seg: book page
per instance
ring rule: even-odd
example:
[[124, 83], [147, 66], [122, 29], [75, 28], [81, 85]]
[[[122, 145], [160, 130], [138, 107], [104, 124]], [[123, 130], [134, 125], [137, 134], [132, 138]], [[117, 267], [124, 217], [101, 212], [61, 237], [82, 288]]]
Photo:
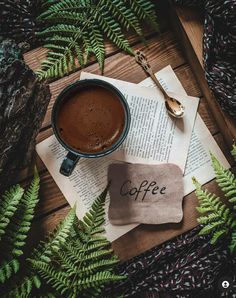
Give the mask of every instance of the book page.
[[[94, 159], [81, 159], [70, 177], [66, 177], [60, 174], [59, 171], [61, 164], [67, 152], [59, 143], [54, 135], [39, 143], [36, 147], [37, 152], [42, 160], [45, 164], [48, 170], [70, 205], [73, 206], [76, 202], [76, 215], [81, 219], [89, 209], [96, 197], [104, 190], [108, 183], [107, 178], [108, 166], [112, 163], [117, 162], [110, 159], [108, 156]], [[122, 226], [114, 226], [109, 223], [107, 213], [108, 213], [109, 197], [108, 193], [106, 200], [105, 211], [106, 209], [106, 220], [105, 225], [106, 235], [109, 240], [113, 241], [138, 225], [134, 224]]]
[[126, 139], [122, 145], [111, 156], [112, 159], [134, 163], [154, 164], [167, 163], [176, 163], [184, 172], [190, 140], [199, 102], [199, 98], [169, 92], [169, 94], [180, 100], [185, 107], [185, 116], [181, 119], [176, 119], [172, 117], [167, 113], [163, 94], [158, 89], [148, 88], [131, 83], [119, 80], [109, 78], [89, 73], [82, 72], [80, 79], [98, 79], [106, 81], [118, 88], [124, 95], [130, 107], [131, 119], [131, 123], [130, 130]]
[[[193, 191], [195, 188], [192, 182], [192, 177], [196, 177], [198, 181], [202, 184], [204, 184], [216, 177], [215, 176], [214, 171], [211, 165], [210, 151], [214, 154], [220, 162], [225, 168], [230, 168], [229, 164], [218, 145], [203, 121], [200, 115], [198, 113], [196, 119], [194, 126], [191, 138], [188, 154], [186, 166], [184, 174], [184, 181], [185, 195], [186, 195]], [[160, 71], [155, 74], [159, 80], [163, 88], [168, 92], [172, 91], [176, 93], [186, 95], [186, 92], [174, 72], [171, 66], [167, 66]], [[148, 87], [157, 88], [156, 86], [150, 78], [148, 78], [143, 81], [139, 84]]]
[[[104, 190], [107, 184], [107, 170], [110, 163], [119, 162], [110, 159], [110, 156], [96, 159], [81, 159], [70, 177], [65, 177], [58, 172], [63, 159], [67, 152], [59, 143], [54, 135], [39, 143], [36, 147], [37, 152], [68, 202], [72, 207], [77, 202], [77, 217], [82, 218], [87, 211], [98, 194]], [[209, 154], [209, 149], [214, 153], [223, 165], [229, 166], [221, 151], [198, 114], [191, 139], [191, 144], [189, 149], [184, 179], [185, 191], [185, 196], [194, 189], [191, 179], [193, 175], [197, 177], [201, 183], [205, 183], [215, 177], [211, 166]], [[161, 81], [163, 86], [171, 86], [171, 91], [181, 94], [186, 93], [170, 66], [158, 72], [158, 76]], [[106, 231], [106, 235], [110, 241], [113, 241], [137, 226], [136, 224], [121, 226], [114, 226], [109, 223], [107, 218], [105, 227]], [[152, 86], [152, 82], [148, 79], [141, 83]], [[109, 199], [108, 195], [106, 203], [106, 215], [108, 209]], [[203, 153], [198, 155], [199, 147]]]

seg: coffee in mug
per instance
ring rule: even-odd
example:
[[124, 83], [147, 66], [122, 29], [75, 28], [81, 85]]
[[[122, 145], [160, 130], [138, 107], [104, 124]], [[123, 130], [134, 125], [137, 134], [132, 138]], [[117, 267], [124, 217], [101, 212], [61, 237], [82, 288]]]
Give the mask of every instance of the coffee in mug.
[[125, 124], [125, 110], [118, 96], [106, 88], [99, 86], [93, 86], [93, 88], [85, 86], [67, 98], [60, 106], [57, 117], [57, 126], [59, 129], [60, 136], [66, 144], [82, 153], [95, 153], [102, 152], [111, 147], [120, 137], [123, 131]]
[[52, 112], [52, 127], [56, 137], [63, 147], [68, 150], [68, 154], [64, 159], [59, 172], [66, 176], [70, 175], [78, 161], [81, 157], [90, 158], [96, 158], [104, 156], [111, 153], [121, 145], [128, 133], [130, 125], [130, 114], [129, 107], [123, 94], [115, 87], [111, 84], [102, 80], [92, 79], [78, 81], [64, 89], [57, 98], [54, 104]]

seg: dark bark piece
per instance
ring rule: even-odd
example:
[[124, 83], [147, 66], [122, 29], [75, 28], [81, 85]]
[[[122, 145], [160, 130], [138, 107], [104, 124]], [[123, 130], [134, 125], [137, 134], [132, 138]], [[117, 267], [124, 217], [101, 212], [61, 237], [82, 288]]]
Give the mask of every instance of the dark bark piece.
[[19, 170], [30, 162], [34, 150], [35, 138], [38, 132], [45, 114], [50, 98], [49, 86], [39, 81], [34, 73], [23, 61], [18, 47], [13, 41], [5, 40], [0, 45], [0, 170], [0, 189], [5, 188], [9, 183], [13, 183], [14, 178]]
[[17, 43], [22, 42], [26, 42], [34, 46], [37, 41], [35, 33], [38, 31], [38, 26], [36, 20], [36, 15], [39, 10], [39, 0], [0, 0], [0, 41], [4, 39], [9, 38], [14, 39]]

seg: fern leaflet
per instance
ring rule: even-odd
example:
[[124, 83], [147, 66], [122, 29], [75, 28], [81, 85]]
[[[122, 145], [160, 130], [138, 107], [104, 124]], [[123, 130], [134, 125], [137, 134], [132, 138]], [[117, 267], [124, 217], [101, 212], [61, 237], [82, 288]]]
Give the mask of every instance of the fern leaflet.
[[122, 31], [123, 27], [125, 30], [132, 28], [138, 36], [144, 40], [141, 24], [143, 20], [148, 21], [155, 30], [159, 31], [154, 5], [148, 0], [137, 0], [133, 1], [121, 0], [85, 0], [81, 1], [71, 0], [63, 0], [59, 1], [49, 0], [42, 3], [42, 13], [37, 17], [45, 24], [44, 29], [38, 34], [44, 43], [44, 47], [49, 48], [47, 60], [42, 63], [41, 68], [37, 73], [41, 79], [55, 77], [60, 77], [74, 70], [76, 64], [74, 60], [82, 66], [87, 63], [89, 57], [94, 54], [99, 64], [101, 71], [103, 71], [105, 57], [104, 36], [106, 35], [116, 46], [132, 55], [134, 54], [129, 44]]

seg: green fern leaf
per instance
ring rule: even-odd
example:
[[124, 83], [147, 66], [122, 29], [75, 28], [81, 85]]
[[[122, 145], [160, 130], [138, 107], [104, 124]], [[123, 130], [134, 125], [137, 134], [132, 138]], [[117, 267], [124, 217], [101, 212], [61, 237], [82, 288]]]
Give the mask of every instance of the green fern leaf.
[[[69, 297], [103, 297], [103, 291], [106, 284], [115, 281], [127, 278], [114, 274], [113, 269], [114, 265], [118, 262], [118, 258], [113, 255], [113, 251], [110, 247], [110, 243], [99, 233], [104, 229], [100, 229], [104, 221], [105, 212], [104, 207], [108, 186], [101, 195], [94, 201], [89, 212], [84, 217], [80, 222], [75, 215], [75, 208], [71, 210], [66, 219], [62, 222], [57, 230], [50, 235], [47, 241], [41, 243], [38, 248], [34, 250], [27, 262], [27, 274], [10, 292], [5, 295], [7, 297], [27, 297], [32, 294], [32, 290], [41, 288], [41, 279], [48, 284], [54, 291], [62, 296]], [[10, 272], [5, 274], [11, 275], [12, 267], [7, 267]], [[49, 291], [45, 297], [53, 297]], [[78, 237], [79, 230], [81, 235]]]
[[63, 295], [64, 294], [68, 291], [68, 292], [72, 290], [71, 287], [67, 274], [61, 271], [56, 270], [50, 265], [44, 262], [40, 261], [36, 261], [32, 260], [31, 262], [34, 268], [37, 269], [41, 276], [50, 284], [55, 288], [55, 290], [59, 292]]
[[29, 231], [33, 217], [35, 207], [38, 201], [39, 182], [39, 178], [36, 168], [35, 171], [34, 178], [29, 188], [21, 198], [18, 204], [17, 209], [12, 220], [8, 225], [6, 233], [2, 239], [1, 246], [1, 250], [5, 252], [3, 253], [4, 261], [0, 267], [0, 281], [4, 282], [11, 277], [13, 273], [16, 273], [19, 269], [19, 264], [18, 257], [22, 255], [24, 246], [25, 246], [27, 235]]
[[109, 12], [105, 11], [102, 13], [95, 13], [94, 17], [103, 31], [106, 33], [108, 38], [118, 47], [124, 50], [129, 53], [129, 54], [134, 55], [133, 50], [130, 48], [128, 40], [126, 39], [121, 30], [119, 23], [118, 23], [110, 16]]
[[235, 161], [236, 161], [236, 145], [234, 144], [232, 149], [231, 152], [232, 155]]
[[108, 269], [114, 267], [112, 266], [119, 262], [117, 258], [113, 259], [112, 258], [110, 259], [103, 259], [95, 262], [89, 265], [83, 266], [80, 269], [79, 274], [85, 276], [86, 276], [97, 271], [105, 268], [105, 270], [110, 270]]
[[103, 36], [101, 32], [98, 27], [99, 26], [93, 26], [90, 31], [90, 37], [91, 49], [93, 49], [93, 51], [96, 57], [99, 64], [99, 67], [103, 73], [105, 54], [105, 49], [103, 40]]
[[[74, 65], [69, 51], [78, 58], [79, 64], [82, 66], [87, 63], [90, 54], [94, 54], [99, 64], [101, 71], [103, 71], [105, 57], [104, 36], [106, 35], [116, 46], [132, 55], [134, 54], [127, 40], [122, 32], [122, 28], [126, 29], [131, 28], [144, 40], [141, 24], [142, 20], [148, 21], [155, 29], [159, 29], [154, 7], [150, 0], [135, 0], [134, 2], [123, 0], [102, 0], [98, 1], [92, 0], [63, 0], [59, 1], [51, 0], [42, 2], [42, 12], [37, 19], [43, 20], [46, 27], [39, 33], [39, 37], [45, 41], [44, 47], [49, 48], [50, 52], [48, 53], [47, 60], [42, 63], [41, 70], [36, 71], [40, 78], [60, 77], [68, 73], [74, 69]], [[62, 54], [63, 56], [51, 53], [53, 52]], [[64, 51], [62, 50], [65, 45]]]
[[156, 16], [155, 12], [155, 8], [154, 4], [150, 1], [142, 0], [128, 0], [129, 4], [130, 2], [131, 7], [136, 14], [140, 19], [146, 19], [157, 32], [159, 31], [159, 25], [158, 25]]
[[200, 206], [196, 209], [201, 213], [207, 213], [207, 215], [199, 217], [198, 220], [199, 223], [204, 225], [200, 232], [201, 235], [213, 233], [212, 243], [216, 243], [219, 238], [229, 233], [230, 230], [236, 225], [236, 221], [234, 215], [229, 208], [227, 208], [225, 204], [221, 202], [220, 198], [216, 197], [215, 195], [210, 193], [206, 190], [202, 190], [202, 188], [198, 181], [193, 177], [193, 182], [196, 188], [196, 194], [199, 200]]
[[210, 233], [214, 231], [215, 231], [216, 228], [219, 228], [223, 226], [225, 222], [222, 220], [223, 221], [219, 221], [211, 223], [210, 223], [206, 225], [200, 230], [199, 234], [201, 235], [205, 235]]
[[109, 271], [101, 271], [103, 272], [98, 272], [95, 274], [85, 278], [77, 280], [75, 284], [80, 289], [85, 289], [89, 287], [94, 287], [98, 286], [102, 283], [108, 283], [112, 281], [117, 281], [125, 279], [125, 278], [126, 277], [113, 274]]
[[138, 19], [129, 6], [127, 6], [127, 1], [126, 3], [122, 1], [118, 0], [103, 0], [101, 5], [104, 5], [104, 9], [107, 11], [112, 12], [113, 14], [124, 27], [128, 30], [129, 28], [133, 28], [135, 31], [139, 36], [143, 36], [143, 33], [139, 23]]
[[24, 191], [19, 185], [15, 185], [17, 186], [14, 186], [8, 191], [4, 194], [0, 201], [0, 242], [2, 237], [6, 232], [6, 229], [17, 209], [17, 207], [23, 195]]
[[224, 228], [221, 229], [221, 230], [214, 232], [211, 240], [211, 244], [215, 244], [219, 239], [226, 235], [227, 235], [228, 231], [228, 229]]
[[[68, 214], [65, 218], [58, 226], [54, 232], [48, 237], [46, 241], [40, 243], [36, 249], [34, 249], [30, 257], [27, 260], [29, 266], [33, 262], [31, 261], [50, 263], [51, 259], [54, 255], [56, 251], [59, 251], [60, 247], [67, 241], [70, 235], [71, 230], [76, 220], [77, 220], [75, 212], [75, 208], [73, 208]], [[29, 269], [23, 279], [14, 286], [11, 290], [5, 297], [20, 297], [30, 295], [31, 291], [32, 291], [33, 287], [38, 288], [41, 286], [41, 281], [38, 274]]]
[[234, 231], [233, 233], [232, 231], [232, 235], [231, 242], [230, 243], [229, 248], [231, 252], [231, 253], [235, 253], [236, 251], [236, 231]]
[[[226, 197], [228, 197], [230, 202], [234, 204], [236, 201], [236, 179], [234, 175], [231, 171], [224, 168], [219, 162], [213, 154], [211, 154], [212, 163], [216, 176], [216, 180], [218, 184], [221, 188], [223, 192], [224, 192]], [[234, 206], [235, 210], [236, 208], [236, 203]]]
[[77, 220], [75, 210], [75, 206], [68, 214], [65, 219], [61, 222], [54, 232], [50, 235], [46, 241], [40, 243], [40, 245], [33, 251], [31, 259], [48, 262], [52, 259], [49, 258], [53, 255], [54, 252], [59, 251], [60, 248], [67, 240], [69, 238], [71, 229], [75, 221]]

